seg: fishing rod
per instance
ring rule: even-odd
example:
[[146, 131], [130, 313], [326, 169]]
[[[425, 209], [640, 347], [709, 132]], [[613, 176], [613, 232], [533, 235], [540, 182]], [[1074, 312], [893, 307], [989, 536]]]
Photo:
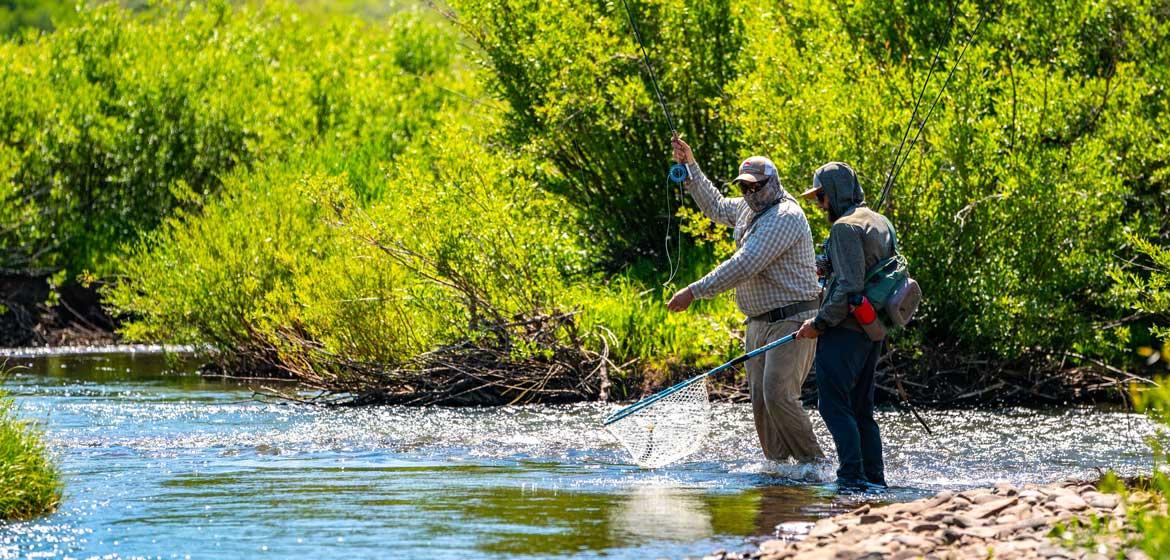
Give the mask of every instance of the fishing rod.
[[[974, 40], [986, 16], [985, 14], [981, 14], [973, 31], [967, 38], [958, 56], [947, 75], [937, 95], [919, 125], [914, 137], [906, 148], [905, 157], [901, 157], [906, 136], [913, 124], [914, 117], [917, 113], [918, 106], [934, 68], [934, 62], [932, 62], [931, 69], [916, 102], [901, 143], [896, 151], [886, 182], [874, 210], [880, 212], [884, 206], [900, 172], [909, 158], [909, 152], [917, 142], [936, 106], [945, 92], [946, 88], [962, 60], [968, 48]], [[936, 61], [941, 49], [941, 44], [935, 55]], [[952, 13], [952, 26], [955, 17]]]
[[[932, 76], [942, 51], [942, 44], [937, 48], [926, 78], [916, 98], [914, 106], [900, 142], [895, 152], [891, 167], [874, 210], [880, 212], [886, 202], [900, 172], [910, 157], [910, 151], [917, 142], [934, 110], [941, 98], [959, 65], [982, 25], [986, 15], [981, 14], [973, 31], [967, 38], [939, 91], [920, 123], [908, 147], [906, 140], [917, 116], [921, 101]], [[895, 368], [893, 375], [897, 395], [905, 406], [924, 429], [928, 435], [933, 435], [933, 431], [914, 405], [910, 401], [910, 399]], [[955, 21], [955, 12], [952, 11], [947, 29], [952, 29]]]
[[[942, 48], [941, 43], [936, 49], [929, 68], [928, 73], [916, 98], [912, 113], [909, 118], [901, 140], [898, 146], [894, 152], [893, 163], [880, 192], [878, 210], [892, 184], [893, 178], [893, 172], [908, 137], [927, 87], [933, 75], [934, 70], [941, 56]], [[952, 7], [947, 29], [949, 30], [953, 28], [955, 12]]]
[[677, 131], [671, 114], [667, 106], [658, 84], [655, 72], [650, 64], [648, 53], [630, 7], [627, 0], [622, 0], [632, 30], [641, 50], [643, 63], [648, 72], [658, 102], [666, 118], [669, 127], [672, 133], [677, 136]]
[[[622, 1], [632, 31], [641, 51], [643, 64], [649, 76], [657, 101], [661, 108], [673, 138], [679, 137], [674, 121], [658, 83], [656, 75], [651, 64], [645, 44], [629, 4], [627, 0]], [[668, 262], [669, 276], [664, 285], [669, 285], [674, 279], [681, 266], [682, 257], [681, 230], [676, 235], [676, 248], [677, 260], [671, 259], [670, 244], [670, 231], [673, 212], [670, 203], [670, 198], [673, 194], [668, 183], [666, 203], [666, 233], [664, 237], [665, 252]], [[675, 184], [680, 184], [687, 178], [689, 174], [685, 165], [675, 163], [669, 170], [668, 177], [669, 181]]]

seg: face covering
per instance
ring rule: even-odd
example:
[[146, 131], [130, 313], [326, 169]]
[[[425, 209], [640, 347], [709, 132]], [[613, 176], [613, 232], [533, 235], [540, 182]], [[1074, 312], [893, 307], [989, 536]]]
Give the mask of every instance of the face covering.
[[757, 213], [761, 212], [771, 206], [779, 200], [780, 196], [779, 182], [777, 176], [773, 176], [768, 178], [768, 183], [761, 189], [753, 193], [744, 195], [744, 199], [752, 210]]

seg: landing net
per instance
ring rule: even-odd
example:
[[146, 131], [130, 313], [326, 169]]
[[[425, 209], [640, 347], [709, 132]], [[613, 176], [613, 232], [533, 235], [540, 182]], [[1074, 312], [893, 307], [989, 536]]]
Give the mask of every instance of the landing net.
[[705, 377], [656, 401], [643, 408], [608, 425], [607, 430], [616, 437], [628, 451], [636, 464], [646, 468], [657, 468], [670, 464], [694, 453], [702, 446], [710, 429], [710, 407]]

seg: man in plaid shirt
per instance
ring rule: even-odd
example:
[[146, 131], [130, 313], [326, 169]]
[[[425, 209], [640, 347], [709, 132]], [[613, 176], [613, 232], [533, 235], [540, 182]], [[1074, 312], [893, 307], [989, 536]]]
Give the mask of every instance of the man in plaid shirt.
[[[741, 190], [743, 197], [725, 198], [698, 167], [690, 147], [676, 135], [672, 142], [674, 160], [687, 166], [688, 174], [685, 186], [705, 215], [715, 222], [733, 228], [737, 251], [705, 276], [674, 294], [667, 306], [671, 311], [684, 311], [695, 298], [708, 299], [734, 287], [738, 308], [747, 316], [746, 349], [750, 351], [798, 330], [804, 320], [814, 317], [819, 304], [820, 287], [817, 280], [811, 229], [801, 207], [781, 186], [775, 166], [765, 157], [755, 156], [743, 162], [733, 183]], [[816, 346], [815, 341], [804, 339], [782, 345], [746, 362], [755, 424], [765, 456], [772, 460], [818, 461], [825, 458], [800, 401], [801, 387], [811, 368]]]

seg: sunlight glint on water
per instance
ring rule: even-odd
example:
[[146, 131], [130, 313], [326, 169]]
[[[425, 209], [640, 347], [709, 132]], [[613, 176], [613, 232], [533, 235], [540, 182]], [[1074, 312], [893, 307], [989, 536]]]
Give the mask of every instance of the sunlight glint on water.
[[[317, 559], [422, 554], [432, 558], [531, 556], [622, 557], [700, 556], [718, 548], [743, 546], [745, 537], [772, 533], [777, 522], [812, 519], [856, 506], [856, 498], [839, 498], [813, 483], [832, 479], [832, 466], [771, 465], [760, 457], [747, 406], [715, 404], [710, 439], [689, 462], [653, 472], [631, 467], [622, 449], [600, 426], [617, 405], [534, 406], [474, 409], [388, 407], [345, 410], [257, 402], [248, 387], [212, 382], [193, 375], [159, 374], [168, 368], [159, 355], [132, 355], [37, 357], [19, 360], [30, 368], [8, 382], [23, 416], [43, 421], [66, 474], [67, 496], [61, 511], [47, 518], [0, 528], [0, 558], [108, 555], [112, 557], [311, 556]], [[1142, 441], [1153, 429], [1143, 417], [1088, 409], [1047, 412], [1014, 409], [994, 412], [952, 411], [927, 413], [937, 435], [928, 438], [911, 418], [892, 411], [879, 414], [887, 448], [888, 480], [897, 487], [884, 500], [913, 499], [943, 488], [960, 488], [1006, 480], [1021, 483], [1094, 476], [1099, 468], [1120, 468], [1124, 473], [1148, 470], [1151, 458]], [[832, 443], [815, 413], [813, 422], [824, 446]]]

